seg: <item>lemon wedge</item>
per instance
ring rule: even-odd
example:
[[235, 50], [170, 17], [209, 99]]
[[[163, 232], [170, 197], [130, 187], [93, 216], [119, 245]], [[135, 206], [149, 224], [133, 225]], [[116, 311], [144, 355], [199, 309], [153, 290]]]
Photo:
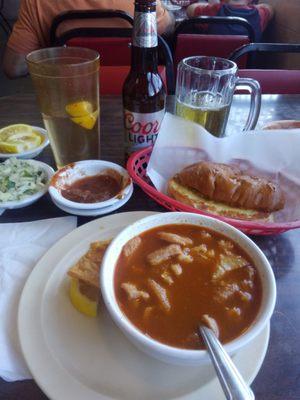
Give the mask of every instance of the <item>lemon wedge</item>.
[[23, 142], [16, 142], [13, 144], [9, 142], [1, 141], [0, 142], [0, 152], [5, 153], [14, 153], [12, 154], [21, 153], [27, 150], [26, 149]]
[[93, 108], [92, 104], [88, 101], [78, 101], [80, 102], [76, 102], [68, 104], [65, 108], [67, 113], [72, 117], [81, 117], [89, 114], [93, 112]]
[[66, 111], [71, 118], [72, 121], [78, 125], [88, 130], [93, 129], [96, 123], [99, 114], [99, 110], [93, 111], [93, 107], [91, 103], [87, 101], [78, 101], [80, 102], [69, 103], [65, 108]]
[[99, 112], [97, 109], [95, 112], [88, 114], [84, 116], [71, 118], [72, 121], [77, 124], [84, 128], [89, 130], [93, 129], [96, 123], [98, 116]]
[[37, 148], [43, 142], [44, 138], [39, 132], [33, 130], [31, 126], [27, 125], [17, 124], [19, 125], [12, 125], [4, 128], [0, 130], [0, 152], [7, 153], [19, 153]]
[[90, 317], [97, 317], [98, 302], [96, 301], [91, 300], [87, 297], [82, 294], [79, 289], [79, 284], [78, 279], [74, 278], [70, 278], [69, 295], [71, 301], [74, 307], [80, 312]]

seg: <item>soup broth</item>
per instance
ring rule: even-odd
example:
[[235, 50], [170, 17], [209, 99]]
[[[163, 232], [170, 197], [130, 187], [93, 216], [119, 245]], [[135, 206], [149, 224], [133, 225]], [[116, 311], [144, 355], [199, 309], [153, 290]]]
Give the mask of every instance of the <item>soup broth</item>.
[[190, 349], [205, 348], [197, 334], [197, 325], [202, 322], [211, 327], [224, 344], [240, 335], [251, 325], [258, 313], [262, 297], [262, 288], [260, 278], [252, 260], [248, 256], [235, 242], [212, 230], [187, 224], [174, 224], [153, 228], [130, 240], [123, 248], [116, 267], [114, 281], [116, 297], [120, 308], [131, 322], [142, 332], [163, 343], [176, 347]]

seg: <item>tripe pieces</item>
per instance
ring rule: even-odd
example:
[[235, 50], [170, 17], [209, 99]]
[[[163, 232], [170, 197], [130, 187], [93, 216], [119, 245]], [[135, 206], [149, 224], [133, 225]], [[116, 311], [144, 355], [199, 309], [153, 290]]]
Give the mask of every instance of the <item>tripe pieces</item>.
[[180, 246], [180, 245], [175, 244], [171, 244], [171, 245], [164, 247], [154, 251], [147, 255], [147, 261], [153, 266], [155, 266], [161, 264], [161, 263], [166, 261], [172, 257], [177, 255], [182, 254], [182, 250]]
[[185, 246], [190, 245], [194, 244], [193, 243], [192, 239], [174, 233], [166, 232], [158, 232], [158, 237], [161, 239], [166, 241], [170, 243], [177, 244]]
[[236, 242], [215, 231], [195, 225], [185, 224], [171, 224], [154, 228], [141, 233], [126, 243], [117, 262], [114, 279], [115, 294], [119, 305], [125, 316], [143, 333], [163, 343], [180, 348], [198, 349], [204, 347], [197, 334], [197, 327], [201, 322], [211, 328], [224, 344], [237, 337], [249, 327], [259, 311], [262, 295], [262, 288], [260, 278], [253, 262]]

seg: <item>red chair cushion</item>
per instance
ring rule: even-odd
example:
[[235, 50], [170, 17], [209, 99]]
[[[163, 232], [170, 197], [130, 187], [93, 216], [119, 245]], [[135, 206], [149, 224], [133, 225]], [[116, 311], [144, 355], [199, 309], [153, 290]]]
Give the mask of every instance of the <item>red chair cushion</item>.
[[263, 94], [300, 94], [300, 70], [263, 70], [247, 69], [243, 69], [238, 72], [239, 77], [242, 77], [256, 79], [260, 83]]
[[[90, 37], [82, 37], [74, 38], [67, 41], [68, 46], [84, 47], [98, 51], [100, 55], [100, 94], [111, 95], [120, 95], [122, 92], [122, 87], [125, 79], [129, 72], [131, 61], [131, 51], [129, 45], [131, 38], [113, 37]], [[166, 87], [166, 70], [164, 66], [159, 66], [159, 71]]]
[[98, 51], [100, 55], [100, 63], [105, 66], [109, 65], [122, 66], [130, 65], [131, 61], [131, 53], [129, 45], [131, 38], [113, 37], [79, 37], [68, 40], [66, 44], [73, 47], [83, 47]]
[[[177, 38], [174, 59], [175, 66], [177, 69], [177, 64], [184, 58], [191, 56], [203, 55], [210, 56], [215, 56], [224, 58], [228, 58], [233, 51], [245, 44], [249, 44], [249, 39], [247, 36], [235, 35], [217, 35], [195, 34], [179, 34]], [[239, 59], [238, 66], [242, 68], [246, 66], [246, 56]]]
[[[123, 84], [130, 70], [130, 66], [100, 66], [100, 95], [121, 95], [122, 91]], [[159, 66], [158, 70], [166, 86], [166, 71], [165, 66]]]

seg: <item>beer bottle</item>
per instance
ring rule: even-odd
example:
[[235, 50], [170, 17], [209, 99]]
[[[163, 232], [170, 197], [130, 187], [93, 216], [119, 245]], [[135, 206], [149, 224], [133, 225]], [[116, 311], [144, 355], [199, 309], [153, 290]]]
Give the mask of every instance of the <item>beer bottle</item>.
[[126, 159], [133, 152], [142, 148], [153, 145], [157, 137], [164, 114], [166, 93], [164, 84], [158, 72], [158, 47], [156, 13], [156, 1], [150, 0], [135, 0], [135, 7], [134, 22], [132, 42], [131, 68], [123, 86], [123, 102], [124, 118], [125, 140], [125, 151]]

